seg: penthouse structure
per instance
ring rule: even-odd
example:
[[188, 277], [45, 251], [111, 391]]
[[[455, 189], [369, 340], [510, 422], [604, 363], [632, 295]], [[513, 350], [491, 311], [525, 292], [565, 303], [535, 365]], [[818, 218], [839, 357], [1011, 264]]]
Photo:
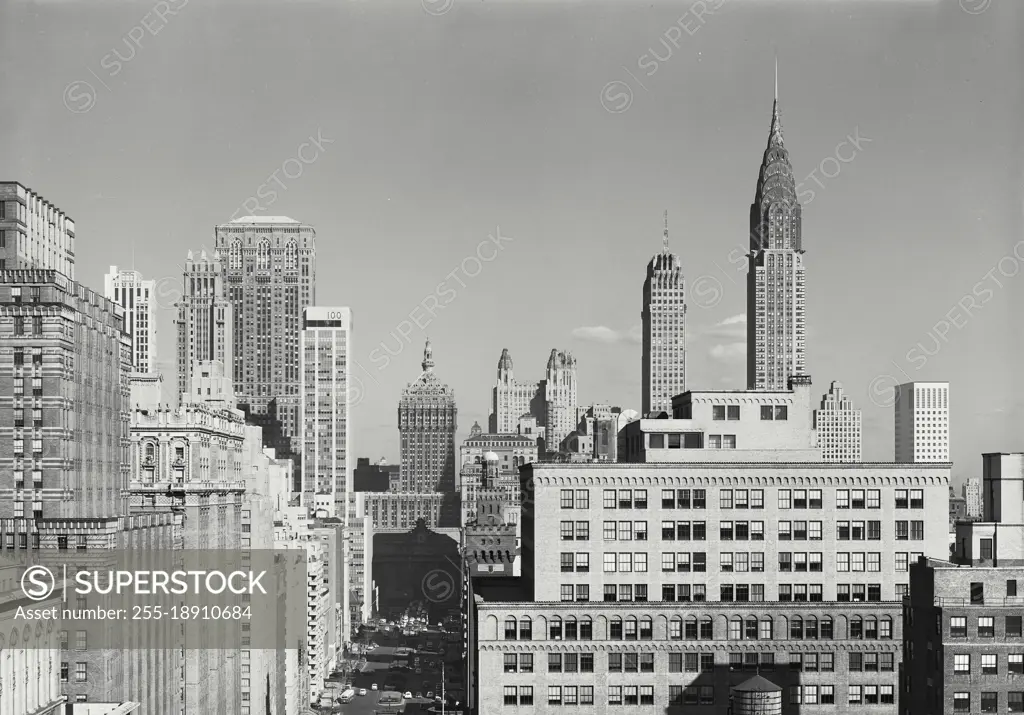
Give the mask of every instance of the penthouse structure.
[[983, 454], [983, 513], [981, 522], [957, 522], [954, 552], [951, 559], [923, 558], [911, 565], [911, 592], [904, 606], [904, 690], [901, 694], [901, 713], [908, 715], [942, 715], [946, 713], [1024, 713], [1024, 498], [1024, 454]]
[[874, 712], [896, 713], [902, 638], [902, 600], [909, 590], [908, 563], [919, 554], [946, 555], [949, 464], [825, 463], [816, 444], [811, 421], [809, 379], [796, 377], [788, 391], [690, 392], [673, 399], [673, 419], [635, 420], [624, 429], [623, 463], [531, 463], [520, 469], [522, 501], [521, 589], [498, 588], [492, 598], [482, 583], [475, 596], [473, 649], [479, 653], [471, 674], [471, 700], [482, 713], [513, 705], [582, 705], [597, 713], [662, 713], [679, 706], [703, 706], [711, 713], [727, 708], [733, 687], [758, 674], [784, 690], [782, 713], [816, 712], [818, 707], [871, 705]]
[[39, 194], [17, 182], [0, 182], [0, 271], [34, 269], [55, 271], [71, 281], [75, 280], [75, 222], [61, 210]]
[[[434, 362], [430, 340], [426, 341], [420, 377], [403, 391], [398, 410], [398, 425], [400, 433], [400, 491], [410, 493], [455, 493], [455, 432], [457, 428], [457, 409], [453, 390], [439, 380], [434, 371]], [[401, 526], [411, 528], [415, 521]]]

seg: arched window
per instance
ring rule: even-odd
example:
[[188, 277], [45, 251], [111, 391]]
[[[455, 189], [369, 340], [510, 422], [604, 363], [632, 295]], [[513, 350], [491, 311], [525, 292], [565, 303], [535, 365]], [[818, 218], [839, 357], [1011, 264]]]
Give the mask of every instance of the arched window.
[[505, 619], [505, 640], [517, 640], [517, 622], [515, 617], [510, 616]]
[[817, 640], [819, 636], [818, 621], [816, 617], [810, 616], [805, 619], [804, 630], [805, 628], [805, 639], [812, 640]]
[[743, 620], [739, 617], [734, 617], [729, 620], [728, 631], [728, 640], [742, 640], [743, 634], [742, 630], [743, 628]]
[[864, 636], [863, 619], [859, 616], [853, 616], [850, 620], [848, 637], [851, 639], [862, 639]]
[[297, 253], [297, 245], [295, 239], [289, 241], [286, 247], [285, 258], [285, 268], [288, 270], [294, 270], [298, 268]]
[[864, 639], [878, 639], [878, 623], [877, 618], [873, 616], [870, 616], [865, 619], [865, 628]]
[[790, 639], [795, 640], [803, 639], [804, 635], [803, 630], [803, 619], [798, 616], [793, 616], [790, 622]]
[[549, 626], [549, 640], [561, 640], [562, 636], [562, 619], [556, 616], [551, 618]]
[[[670, 640], [682, 640], [683, 636], [683, 622], [681, 617], [675, 615], [669, 623], [669, 633], [668, 635]], [[696, 622], [694, 618], [694, 635], [696, 631]]]
[[529, 641], [532, 640], [532, 620], [528, 617], [524, 616], [520, 621], [519, 626], [519, 640]]
[[760, 622], [760, 629], [759, 638], [762, 640], [773, 640], [774, 636], [773, 620], [769, 617], [764, 617]]
[[639, 640], [653, 640], [653, 620], [649, 617], [645, 616], [640, 619], [639, 626]]
[[144, 457], [146, 465], [151, 465], [155, 463], [156, 445], [152, 442], [146, 442], [144, 450]]
[[565, 619], [564, 638], [566, 640], [577, 640], [578, 636], [578, 629], [577, 620], [574, 616], [569, 616]]
[[832, 618], [827, 616], [821, 618], [819, 631], [820, 631], [819, 639], [830, 640], [834, 638], [834, 622]]
[[268, 240], [263, 240], [258, 244], [257, 251], [257, 269], [269, 269], [270, 265], [270, 244]]
[[698, 640], [699, 636], [699, 628], [696, 616], [690, 616], [686, 618], [685, 629], [685, 640]]
[[608, 639], [611, 640], [623, 640], [623, 622], [620, 616], [614, 616], [610, 621]]
[[713, 619], [709, 616], [705, 616], [701, 621], [700, 626], [700, 640], [712, 640], [714, 637]]
[[638, 626], [636, 617], [630, 616], [625, 620], [624, 629], [624, 640], [637, 640], [638, 634]]
[[580, 640], [593, 640], [593, 622], [590, 616], [586, 616], [580, 619], [580, 634], [579, 636]]
[[229, 253], [229, 268], [234, 269], [240, 269], [242, 266], [242, 244], [241, 240], [237, 239], [232, 242]]
[[889, 617], [883, 617], [879, 623], [879, 631], [878, 638], [887, 640], [892, 639], [892, 619]]
[[744, 638], [747, 640], [758, 640], [758, 621], [756, 617], [751, 616], [746, 618], [745, 625], [745, 631]]

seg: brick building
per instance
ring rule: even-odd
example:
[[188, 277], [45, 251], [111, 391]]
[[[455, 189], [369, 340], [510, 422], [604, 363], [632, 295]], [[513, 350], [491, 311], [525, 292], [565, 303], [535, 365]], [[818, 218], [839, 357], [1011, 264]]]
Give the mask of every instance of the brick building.
[[983, 521], [957, 523], [955, 550], [951, 560], [923, 559], [912, 565], [910, 598], [905, 603], [905, 673], [901, 712], [907, 715], [936, 715], [948, 713], [1024, 713], [1024, 482], [1024, 454], [983, 454]]

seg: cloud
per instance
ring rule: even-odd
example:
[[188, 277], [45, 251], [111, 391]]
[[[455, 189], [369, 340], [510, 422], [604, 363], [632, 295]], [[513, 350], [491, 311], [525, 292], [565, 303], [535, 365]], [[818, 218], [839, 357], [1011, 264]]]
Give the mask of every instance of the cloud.
[[746, 342], [730, 342], [732, 343], [716, 344], [710, 351], [710, 356], [718, 360], [733, 362], [745, 359], [746, 355]]
[[729, 341], [737, 341], [741, 339], [745, 340], [747, 332], [747, 320], [745, 314], [739, 314], [727, 318], [700, 332], [704, 335]]
[[606, 326], [591, 326], [579, 327], [572, 330], [571, 336], [579, 340], [606, 344], [627, 343], [640, 344], [642, 336], [642, 328], [638, 325], [626, 331], [617, 331]]

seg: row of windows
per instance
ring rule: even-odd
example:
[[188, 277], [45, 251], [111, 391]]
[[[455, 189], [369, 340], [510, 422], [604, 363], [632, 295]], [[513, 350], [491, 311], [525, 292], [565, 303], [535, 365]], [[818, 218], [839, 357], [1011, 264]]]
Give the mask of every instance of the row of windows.
[[[995, 617], [977, 617], [977, 638], [992, 638], [996, 636]], [[1004, 637], [1022, 637], [1022, 616], [1004, 616]], [[957, 638], [964, 638], [968, 637], [967, 617], [950, 617], [950, 637]]]
[[[980, 674], [985, 675], [999, 675], [998, 656], [995, 654], [982, 654], [977, 656], [975, 662], [980, 664]], [[1007, 654], [1006, 674], [1024, 674], [1024, 653]], [[954, 673], [961, 674], [970, 674], [972, 670], [972, 654], [954, 654]]]
[[[648, 521], [604, 521], [602, 525], [602, 536], [605, 541], [622, 540], [648, 541]], [[661, 537], [663, 541], [686, 540], [707, 540], [707, 521], [661, 521]], [[881, 521], [839, 521], [836, 526], [836, 538], [841, 541], [882, 540]], [[799, 521], [779, 520], [777, 534], [779, 540], [823, 540], [823, 521]], [[727, 520], [719, 523], [719, 540], [764, 540], [764, 521], [735, 521]], [[896, 540], [924, 540], [924, 520], [895, 520], [894, 533]], [[590, 525], [588, 521], [560, 521], [560, 540], [590, 540]]]
[[[823, 602], [823, 584], [778, 584], [777, 598], [778, 602]], [[719, 600], [727, 602], [765, 602], [764, 583], [749, 584], [720, 584]], [[603, 584], [603, 602], [648, 602], [648, 584]], [[837, 602], [877, 602], [881, 600], [881, 584], [836, 584], [836, 598]], [[662, 584], [662, 602], [702, 602], [706, 601], [706, 586], [702, 584]], [[560, 602], [590, 602], [590, 584], [560, 584]], [[902, 600], [908, 593], [908, 584], [894, 584], [895, 600]], [[706, 561], [692, 559], [695, 555], [691, 555], [690, 569], [698, 573], [706, 571]], [[676, 561], [678, 571], [680, 562]]]
[[[794, 616], [783, 621], [783, 630], [790, 640], [832, 640], [836, 636], [832, 617]], [[776, 637], [775, 620], [770, 617], [734, 617], [728, 620], [728, 640], [771, 640]], [[848, 623], [847, 639], [860, 640], [891, 640], [893, 636], [893, 621], [890, 617], [852, 616]], [[712, 616], [675, 617], [669, 622], [668, 640], [710, 640], [714, 638]], [[608, 640], [653, 640], [653, 620], [649, 617], [615, 617], [609, 623]], [[577, 621], [576, 617], [569, 617], [564, 621], [556, 616], [549, 621], [547, 636], [549, 640], [593, 640], [593, 621], [589, 616]], [[504, 623], [505, 640], [532, 640], [532, 620], [528, 617], [517, 619], [509, 616]]]
[[[999, 702], [1000, 698], [998, 692], [980, 692], [979, 705], [981, 713], [1001, 713]], [[972, 706], [972, 694], [968, 692], [953, 692], [953, 713], [963, 713], [978, 712]], [[1011, 691], [1006, 693], [1006, 713], [1024, 713], [1024, 691]]]
[[[713, 685], [669, 685], [668, 690], [669, 703], [673, 706], [692, 705], [715, 705], [715, 690]], [[895, 704], [894, 685], [848, 685], [848, 705], [860, 705]], [[607, 690], [608, 705], [654, 705], [654, 686], [645, 685], [633, 686], [608, 685]], [[594, 686], [547, 686], [547, 705], [594, 705]], [[794, 704], [835, 704], [835, 685], [803, 685], [790, 687], [790, 702]], [[507, 706], [530, 706], [535, 705], [533, 686], [503, 686], [503, 704]], [[983, 710], [983, 712], [997, 712], [994, 710]], [[1010, 712], [1022, 712], [1011, 708]]]
[[[646, 509], [648, 505], [648, 489], [604, 489], [602, 505], [604, 509]], [[663, 509], [705, 509], [707, 505], [707, 489], [663, 489], [661, 498]], [[725, 509], [764, 509], [764, 489], [720, 489], [719, 494], [719, 507]], [[780, 489], [777, 496], [779, 509], [823, 509], [822, 489]], [[839, 489], [836, 493], [836, 509], [881, 509], [881, 490]], [[560, 495], [560, 504], [562, 509], [590, 509], [590, 489], [562, 489]], [[924, 509], [924, 491], [900, 489], [895, 491], [895, 509]]]

